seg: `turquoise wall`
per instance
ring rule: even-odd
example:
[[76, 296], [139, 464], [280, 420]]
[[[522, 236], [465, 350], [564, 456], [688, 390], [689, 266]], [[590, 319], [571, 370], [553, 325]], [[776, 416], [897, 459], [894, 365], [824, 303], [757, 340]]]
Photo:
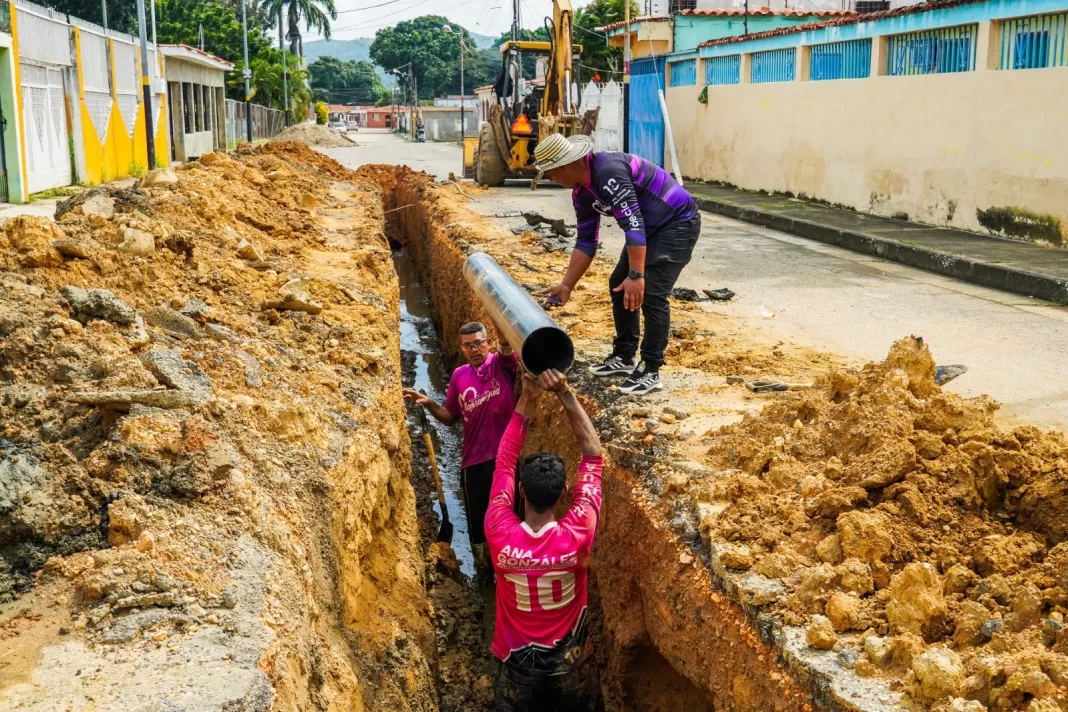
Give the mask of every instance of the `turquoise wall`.
[[[740, 16], [708, 16], [674, 15], [674, 52], [694, 51], [701, 42], [744, 34], [744, 18]], [[827, 19], [815, 16], [751, 15], [749, 19], [749, 33], [754, 33]]]

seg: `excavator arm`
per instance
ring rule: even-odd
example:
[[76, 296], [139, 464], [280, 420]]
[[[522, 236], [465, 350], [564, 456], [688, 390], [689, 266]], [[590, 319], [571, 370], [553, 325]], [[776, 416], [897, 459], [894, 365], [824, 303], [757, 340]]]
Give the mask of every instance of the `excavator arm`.
[[573, 12], [570, 0], [554, 0], [551, 24], [548, 28], [550, 39], [549, 59], [545, 79], [546, 85], [539, 113], [543, 116], [560, 116], [574, 113], [576, 100], [571, 91], [573, 73]]

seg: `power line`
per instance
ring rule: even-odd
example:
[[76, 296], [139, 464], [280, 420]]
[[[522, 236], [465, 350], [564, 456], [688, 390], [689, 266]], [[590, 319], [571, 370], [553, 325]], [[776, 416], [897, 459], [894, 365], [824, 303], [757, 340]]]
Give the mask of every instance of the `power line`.
[[578, 66], [598, 73], [614, 74], [618, 75], [622, 75], [624, 73], [621, 71], [598, 68], [583, 64], [579, 63], [578, 62]]
[[332, 32], [354, 29], [366, 26], [368, 23], [372, 23], [383, 18], [392, 16], [407, 11], [431, 1], [429, 0], [420, 0], [408, 6], [370, 19], [364, 22], [338, 28], [332, 28]]
[[394, 4], [398, 2], [402, 2], [404, 0], [387, 0], [386, 2], [358, 8], [353, 8], [345, 10], [340, 10], [335, 13], [338, 15], [355, 12], [378, 8]]

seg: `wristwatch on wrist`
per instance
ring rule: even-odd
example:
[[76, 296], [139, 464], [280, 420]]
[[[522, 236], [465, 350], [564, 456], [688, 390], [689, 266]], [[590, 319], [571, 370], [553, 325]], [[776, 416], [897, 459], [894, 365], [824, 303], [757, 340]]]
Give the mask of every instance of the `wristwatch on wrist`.
[[645, 273], [634, 269], [630, 269], [627, 276], [631, 279], [644, 279]]

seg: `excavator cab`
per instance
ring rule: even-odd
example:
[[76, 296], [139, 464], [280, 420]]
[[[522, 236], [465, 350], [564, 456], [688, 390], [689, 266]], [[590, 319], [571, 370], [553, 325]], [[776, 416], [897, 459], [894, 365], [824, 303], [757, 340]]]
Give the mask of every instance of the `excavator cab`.
[[[537, 172], [533, 166], [533, 151], [540, 138], [553, 133], [568, 135], [579, 133], [591, 134], [596, 125], [596, 110], [578, 115], [579, 100], [573, 67], [578, 64], [583, 46], [572, 43], [572, 13], [570, 0], [554, 0], [554, 17], [546, 20], [550, 41], [509, 41], [502, 44], [502, 67], [494, 86], [495, 101], [487, 121], [480, 126], [479, 137], [464, 138], [464, 174], [484, 186], [499, 186], [508, 178], [533, 178]], [[522, 75], [522, 57], [532, 55], [545, 59], [545, 78], [527, 78]]]

